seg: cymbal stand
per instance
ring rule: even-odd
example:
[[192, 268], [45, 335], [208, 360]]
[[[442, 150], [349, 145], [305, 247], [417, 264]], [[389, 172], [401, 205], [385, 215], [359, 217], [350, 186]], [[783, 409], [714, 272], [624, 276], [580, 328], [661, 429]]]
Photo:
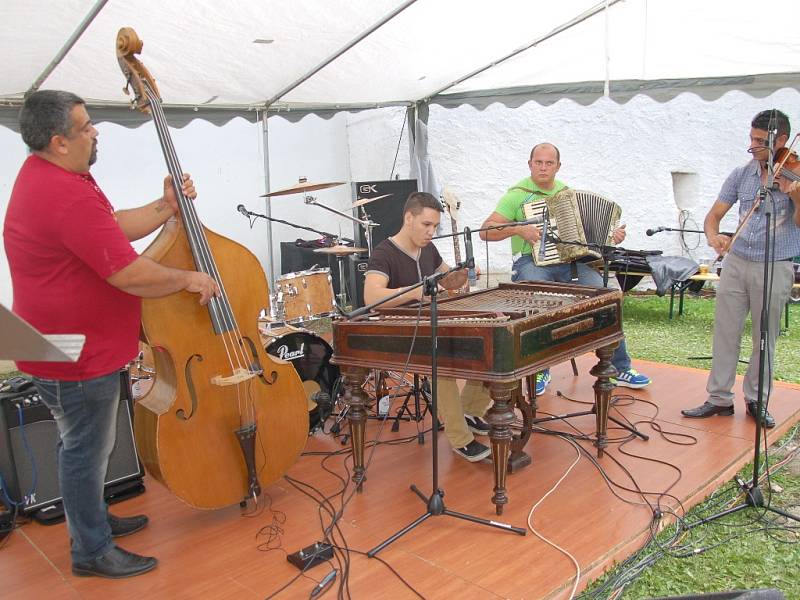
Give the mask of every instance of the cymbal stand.
[[367, 232], [368, 249], [370, 253], [372, 252], [371, 237], [370, 232], [372, 227], [379, 226], [379, 223], [374, 223], [366, 219], [359, 219], [349, 214], [347, 214], [325, 205], [317, 202], [316, 198], [310, 195], [304, 195], [304, 202], [307, 204], [317, 206], [323, 208], [340, 216], [350, 220], [358, 224], [362, 227], [364, 227]]

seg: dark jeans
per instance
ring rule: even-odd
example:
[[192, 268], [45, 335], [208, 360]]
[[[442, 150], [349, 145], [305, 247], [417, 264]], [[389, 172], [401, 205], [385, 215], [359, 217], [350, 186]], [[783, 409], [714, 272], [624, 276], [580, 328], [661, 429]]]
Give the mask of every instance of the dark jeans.
[[34, 382], [45, 404], [53, 415], [59, 432], [58, 453], [58, 475], [69, 532], [73, 541], [71, 553], [73, 563], [88, 561], [103, 555], [114, 547], [104, 497], [104, 487], [109, 458], [115, 444], [117, 415], [120, 393], [120, 378], [117, 370], [107, 375], [83, 381], [64, 381], [34, 378]]
[[[566, 283], [571, 283], [571, 264], [562, 264], [543, 266], [534, 265], [532, 255], [523, 255], [515, 261], [512, 267], [512, 281], [546, 281]], [[576, 283], [597, 287], [603, 287], [602, 275], [584, 263], [576, 263], [578, 279]], [[612, 363], [619, 372], [629, 369], [631, 365], [631, 358], [627, 351], [626, 343], [623, 338], [612, 357]]]

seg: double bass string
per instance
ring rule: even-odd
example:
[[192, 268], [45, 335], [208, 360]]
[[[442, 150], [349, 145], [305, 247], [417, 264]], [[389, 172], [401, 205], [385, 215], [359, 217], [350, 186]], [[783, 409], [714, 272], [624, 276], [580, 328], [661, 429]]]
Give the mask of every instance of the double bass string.
[[[212, 311], [212, 322], [216, 318], [232, 374], [236, 367], [250, 371], [244, 349], [239, 342], [242, 336], [234, 315], [220, 274], [204, 235], [193, 203], [185, 197], [180, 188], [182, 173], [171, 138], [161, 103], [146, 81], [145, 86], [152, 110], [153, 117], [161, 142], [163, 153], [173, 180], [187, 235], [198, 269], [213, 277], [220, 287], [221, 297], [212, 297], [210, 301], [210, 311]], [[255, 418], [252, 397], [248, 400], [246, 407], [251, 421]], [[242, 388], [237, 384], [237, 392], [240, 417], [242, 413]]]

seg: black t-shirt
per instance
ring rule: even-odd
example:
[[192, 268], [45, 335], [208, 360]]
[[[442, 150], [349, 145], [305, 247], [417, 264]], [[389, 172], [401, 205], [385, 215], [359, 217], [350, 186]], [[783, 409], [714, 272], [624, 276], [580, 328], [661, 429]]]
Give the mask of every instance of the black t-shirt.
[[374, 248], [368, 263], [367, 273], [372, 272], [380, 273], [388, 277], [387, 287], [393, 289], [413, 285], [420, 282], [423, 277], [433, 274], [442, 265], [443, 261], [436, 247], [431, 243], [422, 248], [417, 259], [413, 258], [395, 244], [391, 239], [387, 238], [381, 242]]

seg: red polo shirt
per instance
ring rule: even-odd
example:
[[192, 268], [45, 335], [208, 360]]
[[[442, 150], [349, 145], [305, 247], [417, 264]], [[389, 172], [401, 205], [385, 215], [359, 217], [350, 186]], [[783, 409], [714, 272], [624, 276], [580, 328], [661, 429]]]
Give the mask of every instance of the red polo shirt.
[[107, 374], [122, 367], [136, 355], [141, 314], [141, 299], [122, 291], [109, 284], [106, 279], [134, 261], [138, 256], [117, 223], [113, 208], [90, 174], [72, 173], [33, 154], [26, 159], [15, 181], [5, 219], [4, 242], [13, 284], [13, 311], [44, 334], [85, 334], [86, 344], [77, 363], [38, 362], [17, 361], [20, 370], [38, 377], [65, 380], [83, 380]]

